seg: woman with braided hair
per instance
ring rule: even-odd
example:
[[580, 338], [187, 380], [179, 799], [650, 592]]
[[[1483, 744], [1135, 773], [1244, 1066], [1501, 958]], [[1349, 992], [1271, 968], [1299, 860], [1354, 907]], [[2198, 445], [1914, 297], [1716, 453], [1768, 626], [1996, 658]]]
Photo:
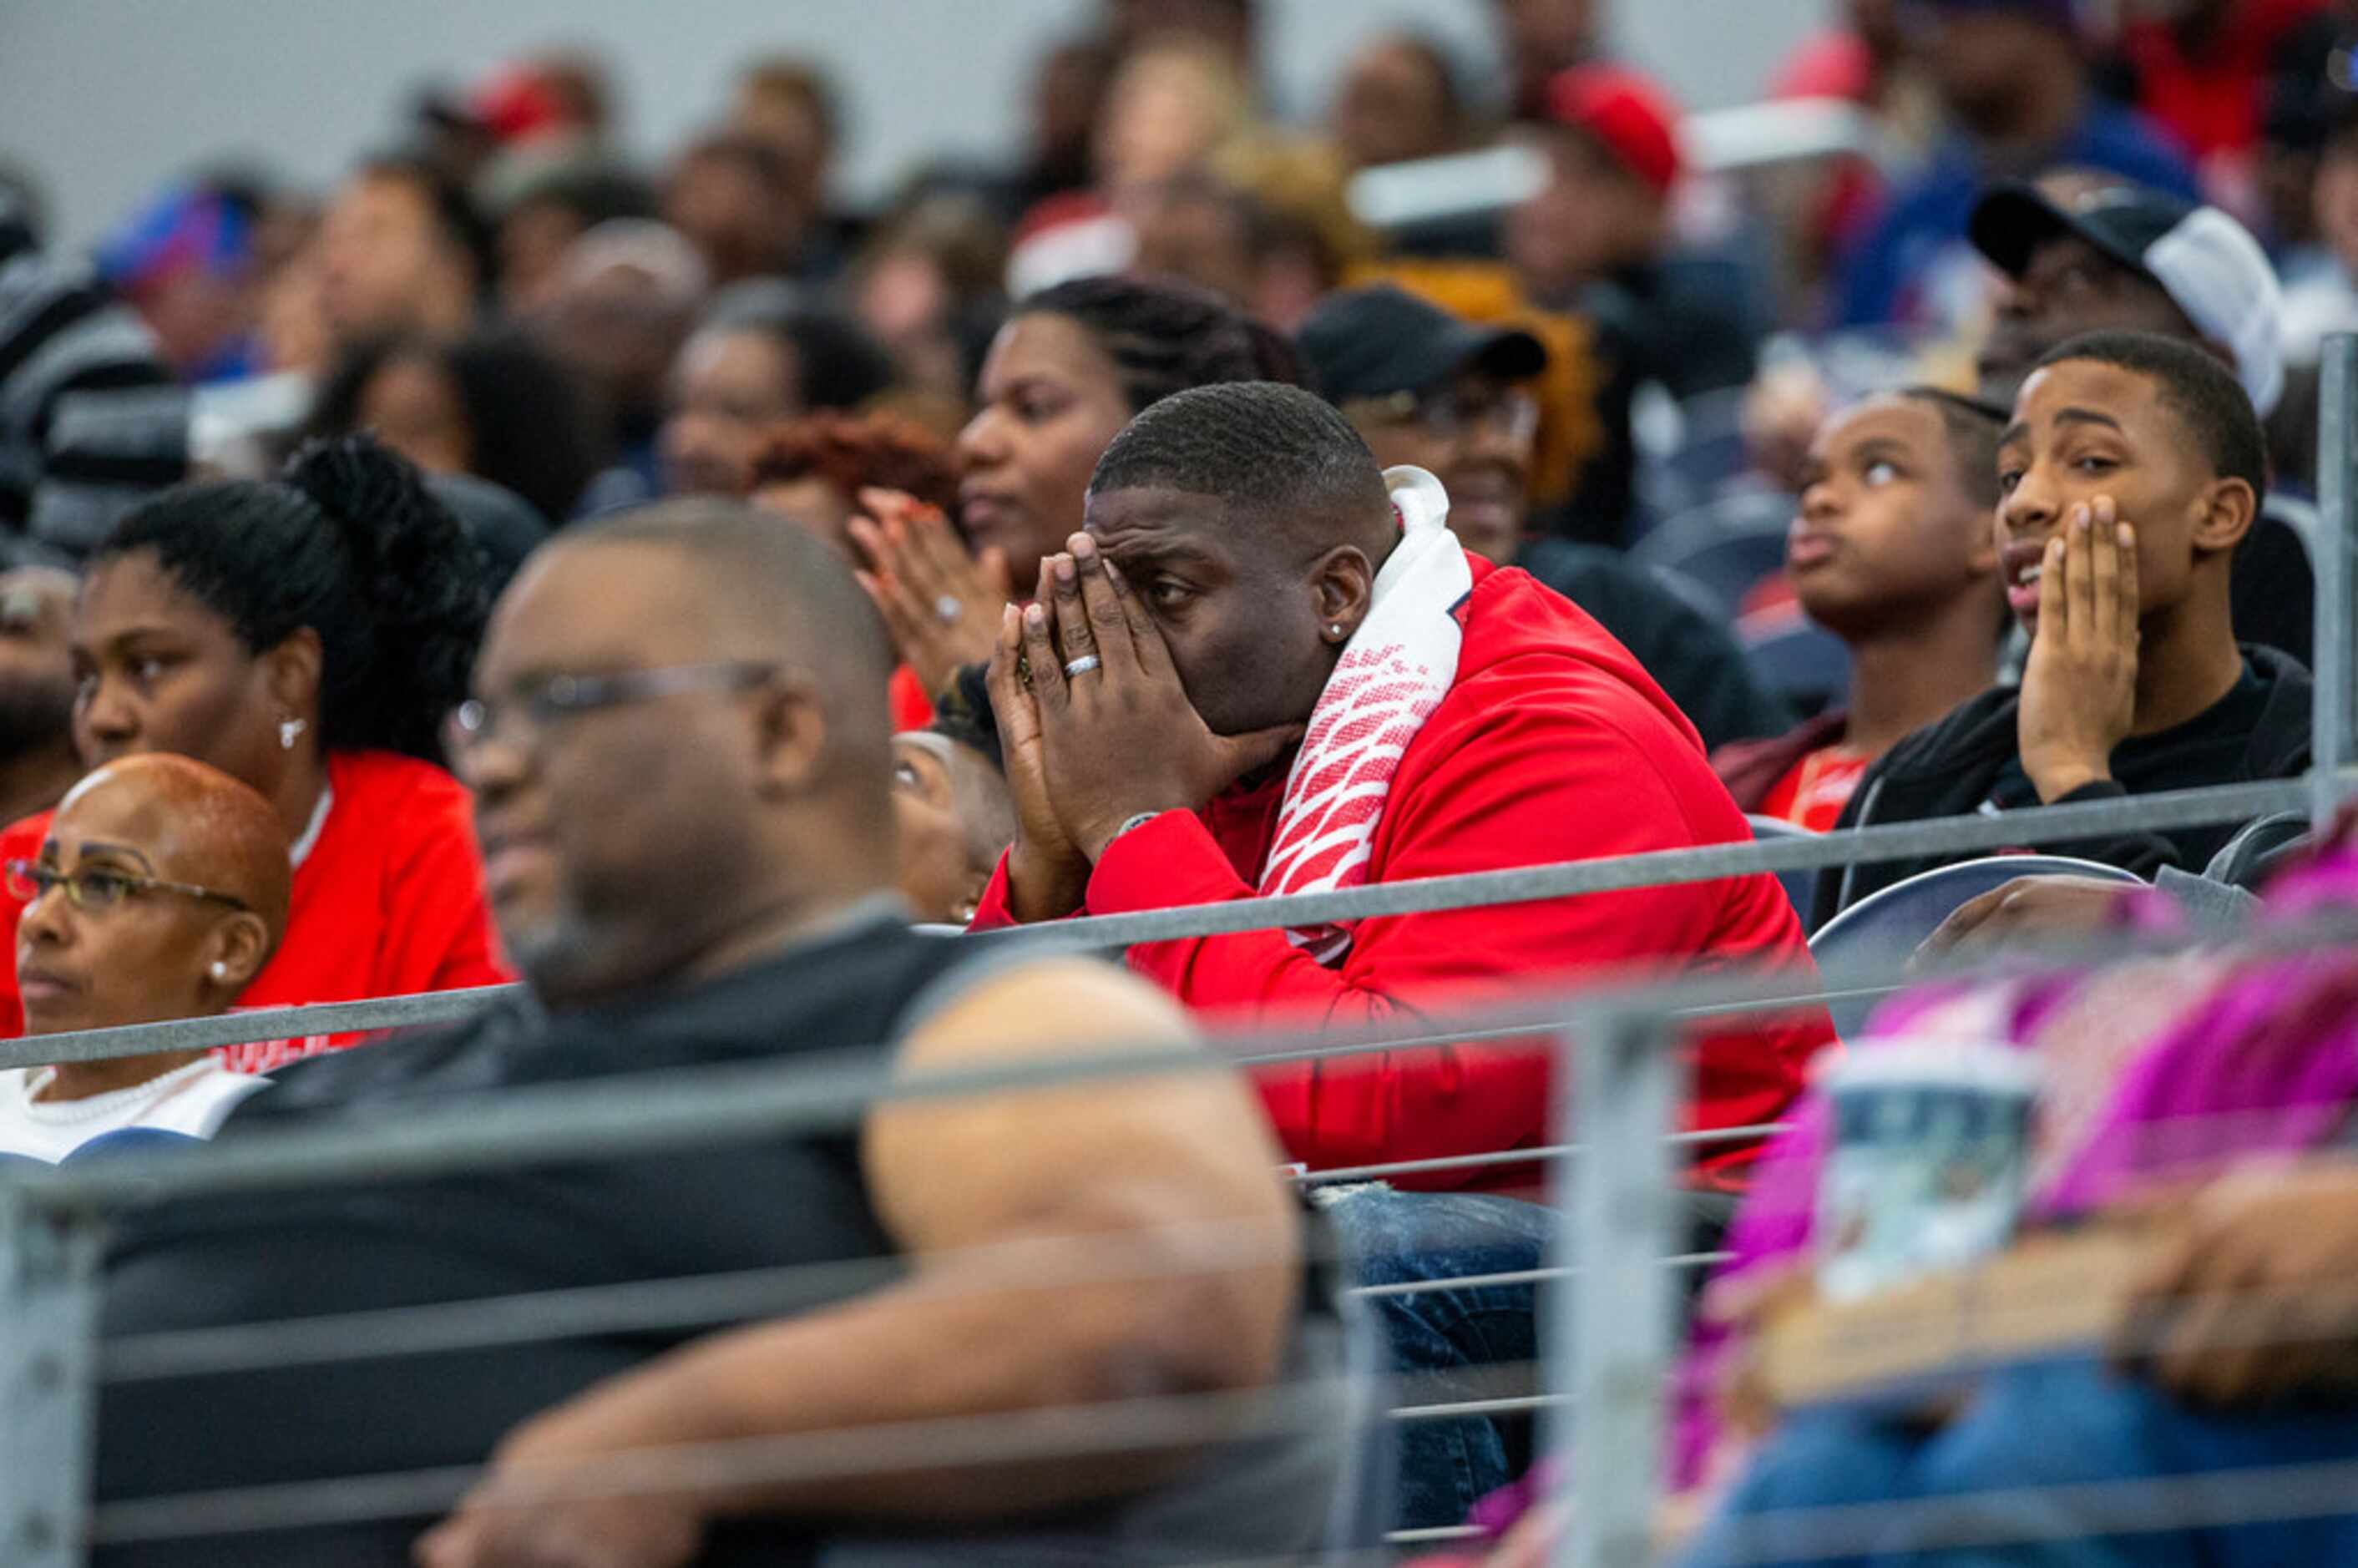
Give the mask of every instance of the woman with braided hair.
[[[92, 555], [71, 622], [76, 742], [88, 766], [152, 751], [190, 755], [254, 788], [275, 807], [293, 850], [292, 898], [284, 944], [239, 999], [246, 1008], [326, 1002], [497, 983], [506, 979], [488, 916], [466, 791], [442, 767], [441, 722], [461, 698], [487, 613], [484, 561], [459, 522], [424, 490], [416, 469], [362, 435], [309, 444], [275, 481], [193, 483], [165, 492], [125, 515]], [[347, 1034], [234, 1047], [231, 1065], [254, 1073], [359, 1039]], [[49, 824], [46, 813], [0, 831], [0, 858], [37, 859]], [[23, 1011], [12, 980], [0, 977], [0, 1030], [21, 1033]], [[0, 899], [0, 928], [12, 941], [22, 907]]]
[[939, 699], [962, 665], [987, 664], [995, 647], [1002, 606], [1033, 597], [1042, 565], [1082, 527], [1086, 489], [1100, 454], [1132, 416], [1171, 394], [1210, 384], [1246, 381], [1305, 382], [1300, 363], [1287, 340], [1207, 291], [1173, 280], [1106, 276], [1070, 280], [1022, 300], [992, 342], [976, 390], [979, 408], [957, 439], [962, 474], [957, 527], [938, 512], [901, 496], [871, 495], [871, 516], [853, 520], [849, 529], [870, 568], [860, 576], [928, 696]]

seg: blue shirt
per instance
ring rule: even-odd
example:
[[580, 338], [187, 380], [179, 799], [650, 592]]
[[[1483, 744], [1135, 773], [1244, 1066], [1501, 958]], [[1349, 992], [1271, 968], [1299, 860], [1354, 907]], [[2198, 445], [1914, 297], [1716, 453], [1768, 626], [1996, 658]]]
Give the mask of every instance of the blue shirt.
[[[1898, 192], [1885, 215], [1852, 253], [1842, 272], [1839, 324], [1847, 328], [1899, 322], [1948, 326], [1957, 322], [1966, 290], [1979, 291], [1965, 229], [1977, 197], [1997, 175], [1984, 166], [1978, 148], [1967, 138], [1955, 137], [1942, 148], [1918, 180]], [[2079, 167], [2109, 172], [2191, 200], [2201, 200], [2191, 165], [2148, 121], [2129, 111], [2094, 100], [2045, 162], [2044, 168]]]

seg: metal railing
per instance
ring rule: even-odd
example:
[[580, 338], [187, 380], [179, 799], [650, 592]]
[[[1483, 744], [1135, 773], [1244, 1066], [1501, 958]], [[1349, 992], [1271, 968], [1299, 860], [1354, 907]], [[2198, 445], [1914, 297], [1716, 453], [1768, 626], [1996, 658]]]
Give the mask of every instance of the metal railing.
[[[848, 1264], [621, 1286], [103, 1342], [97, 1332], [100, 1251], [108, 1216], [154, 1199], [470, 1172], [850, 1128], [877, 1105], [1204, 1069], [1201, 1051], [1163, 1049], [897, 1076], [874, 1050], [624, 1081], [525, 1089], [358, 1127], [247, 1137], [178, 1162], [125, 1161], [0, 1179], [0, 1560], [27, 1568], [72, 1568], [90, 1541], [153, 1540], [184, 1530], [385, 1516], [448, 1506], [481, 1473], [474, 1467], [91, 1506], [91, 1456], [100, 1387], [146, 1379], [651, 1325], [690, 1326], [773, 1314], [843, 1291]], [[1707, 1262], [1672, 1242], [1674, 1165], [1682, 1143], [1764, 1130], [1672, 1133], [1682, 1084], [1675, 1037], [1696, 1018], [1810, 1005], [1822, 988], [1790, 974], [1622, 985], [1597, 981], [1445, 1021], [1422, 1017], [1343, 1043], [1313, 1032], [1223, 1043], [1245, 1065], [1343, 1058], [1489, 1037], [1552, 1042], [1558, 1144], [1306, 1173], [1308, 1185], [1490, 1162], [1544, 1162], [1561, 1222], [1558, 1267], [1514, 1275], [1556, 1281], [1552, 1351], [1539, 1393], [1401, 1406], [1401, 1419], [1544, 1409], [1580, 1456], [1581, 1507], [1572, 1512], [1556, 1560], [1581, 1568], [1651, 1561], [1674, 1269]], [[1726, 845], [1066, 923], [991, 939], [1093, 947], [1593, 893], [1637, 887], [2232, 821], [2302, 806], [2323, 823], [2352, 791], [2351, 677], [2353, 415], [2358, 406], [2358, 337], [2331, 343], [2325, 388], [2325, 533], [2318, 557], [2316, 766], [2307, 778], [1869, 829], [1817, 839]], [[808, 1437], [630, 1458], [597, 1486], [644, 1487], [669, 1477], [825, 1476], [979, 1452], [1101, 1453], [1301, 1426], [1320, 1390], [1306, 1386], [1236, 1395], [1135, 1400], [1113, 1407]], [[263, 1012], [16, 1042], [0, 1064], [79, 1060], [343, 1031], [418, 1026], [468, 1016], [505, 988]], [[1890, 968], [1824, 976], [1835, 991], [1889, 990], [1907, 977]], [[1121, 1266], [1098, 1241], [1075, 1278]]]

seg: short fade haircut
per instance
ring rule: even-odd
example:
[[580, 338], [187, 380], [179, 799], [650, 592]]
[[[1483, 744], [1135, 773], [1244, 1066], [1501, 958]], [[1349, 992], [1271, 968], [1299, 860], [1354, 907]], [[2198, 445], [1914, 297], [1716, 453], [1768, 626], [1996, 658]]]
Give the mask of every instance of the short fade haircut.
[[1974, 503], [1995, 509], [2002, 498], [1997, 477], [1997, 454], [2000, 437], [2007, 419], [2007, 411], [1991, 403], [1938, 387], [1920, 384], [1905, 387], [1896, 395], [1928, 406], [1942, 420], [1963, 489]]
[[1116, 437], [1100, 458], [1088, 487], [1090, 496], [1119, 490], [1161, 488], [1219, 499], [1234, 507], [1285, 520], [1388, 514], [1390, 503], [1381, 470], [1362, 437], [1336, 409], [1308, 390], [1272, 382], [1237, 382], [1213, 384], [1174, 394], [1150, 406]]
[[2251, 402], [2235, 375], [2209, 352], [2186, 342], [2148, 333], [2107, 330], [2082, 335], [2055, 347], [2038, 362], [2033, 372], [2068, 362], [2095, 362], [2130, 371], [2156, 382], [2162, 399], [2181, 420], [2218, 477], [2244, 480], [2254, 492], [2255, 514], [2266, 495], [2269, 477], [2266, 436]]

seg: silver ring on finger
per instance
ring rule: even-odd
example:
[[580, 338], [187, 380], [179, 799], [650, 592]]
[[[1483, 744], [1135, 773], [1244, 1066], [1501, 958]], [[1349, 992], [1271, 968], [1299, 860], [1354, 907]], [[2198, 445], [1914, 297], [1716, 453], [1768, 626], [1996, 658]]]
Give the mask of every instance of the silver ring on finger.
[[954, 625], [960, 620], [962, 613], [962, 601], [956, 596], [945, 593], [936, 599], [934, 607], [937, 619], [945, 625]]
[[1067, 662], [1064, 666], [1064, 673], [1069, 678], [1099, 669], [1102, 663], [1098, 654], [1087, 654]]

